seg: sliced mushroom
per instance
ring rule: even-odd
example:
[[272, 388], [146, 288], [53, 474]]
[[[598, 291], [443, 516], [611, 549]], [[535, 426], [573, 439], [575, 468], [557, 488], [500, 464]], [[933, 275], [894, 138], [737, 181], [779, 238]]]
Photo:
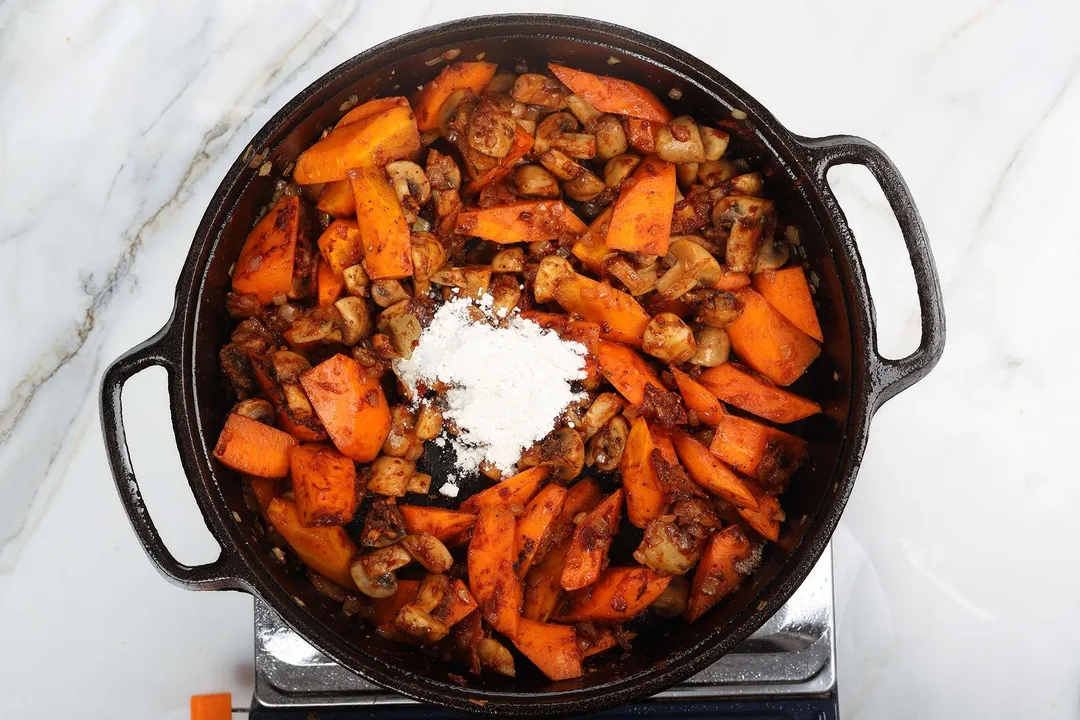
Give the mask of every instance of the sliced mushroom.
[[641, 162], [641, 157], [633, 154], [619, 154], [609, 159], [605, 165], [604, 170], [604, 179], [606, 186], [616, 191], [627, 178], [631, 175]]
[[424, 612], [433, 613], [443, 604], [444, 599], [448, 593], [452, 592], [452, 583], [448, 576], [441, 574], [427, 574], [421, 582], [418, 588], [416, 598], [411, 604]]
[[373, 323], [367, 303], [363, 298], [349, 296], [337, 300], [334, 305], [341, 317], [341, 322], [340, 326], [343, 344], [352, 346], [373, 332]]
[[429, 279], [446, 264], [447, 259], [446, 252], [442, 244], [435, 235], [427, 232], [413, 232], [411, 236], [413, 271], [414, 280], [424, 281]]
[[486, 94], [481, 97], [479, 104], [469, 119], [467, 135], [469, 146], [478, 152], [493, 158], [502, 158], [506, 156], [513, 144], [516, 132], [517, 123], [510, 111], [509, 101], [495, 94]]
[[401, 540], [406, 534], [403, 517], [393, 498], [376, 498], [371, 504], [364, 518], [364, 525], [361, 535], [361, 546], [366, 547], [372, 547], [379, 548], [388, 546]]
[[426, 532], [407, 535], [401, 543], [411, 556], [431, 573], [442, 573], [448, 571], [453, 564], [453, 558], [450, 552], [438, 538]]
[[718, 328], [706, 326], [695, 331], [695, 339], [697, 346], [696, 353], [687, 361], [693, 364], [705, 367], [715, 367], [728, 361], [730, 353], [730, 341], [725, 330]]
[[629, 426], [625, 418], [620, 415], [616, 415], [589, 441], [586, 452], [586, 464], [596, 466], [600, 471], [611, 472], [620, 466], [629, 431]]
[[690, 588], [690, 581], [681, 576], [674, 576], [660, 595], [650, 604], [650, 608], [660, 617], [669, 618], [677, 617], [685, 611], [689, 596]]
[[728, 133], [708, 126], [699, 126], [699, 131], [702, 143], [705, 160], [710, 161], [714, 161], [719, 160], [726, 150], [730, 139]]
[[696, 123], [688, 114], [676, 118], [666, 125], [659, 127], [656, 138], [656, 154], [663, 160], [675, 163], [698, 163], [706, 161], [701, 135]]
[[402, 313], [392, 318], [389, 322], [389, 336], [394, 350], [405, 358], [410, 358], [414, 349], [419, 341], [422, 329], [418, 319], [413, 313]]
[[620, 255], [615, 255], [604, 261], [603, 266], [606, 272], [616, 278], [625, 285], [630, 294], [636, 296], [644, 295], [656, 288], [659, 278], [659, 263], [654, 263], [644, 268], [637, 268], [627, 259]]
[[684, 575], [690, 571], [699, 559], [704, 546], [705, 538], [698, 538], [673, 522], [662, 518], [652, 519], [647, 526], [641, 543], [634, 553], [634, 559], [643, 565], [656, 571], [676, 575]]
[[411, 604], [407, 604], [400, 609], [394, 622], [394, 629], [412, 641], [425, 645], [435, 643], [445, 638], [449, 633], [449, 629], [445, 624]]
[[388, 598], [395, 594], [398, 586], [396, 576], [392, 573], [371, 577], [365, 572], [361, 558], [356, 558], [351, 563], [350, 570], [353, 580], [360, 592], [372, 598]]
[[384, 361], [392, 361], [401, 358], [401, 354], [395, 349], [393, 343], [388, 335], [381, 333], [374, 333], [370, 341], [373, 349]]
[[595, 198], [605, 191], [606, 187], [605, 182], [591, 172], [584, 169], [573, 178], [564, 182], [563, 189], [570, 199], [580, 202], [586, 202]]
[[525, 73], [516, 78], [511, 94], [513, 100], [530, 105], [539, 105], [552, 109], [560, 110], [567, 107], [567, 101], [570, 91], [555, 78], [533, 73]]
[[566, 97], [566, 106], [575, 117], [581, 122], [584, 127], [592, 129], [591, 125], [603, 115], [603, 114], [588, 102], [579, 96], [572, 94]]
[[515, 667], [513, 657], [507, 648], [492, 638], [482, 638], [476, 648], [480, 663], [482, 668], [509, 677], [515, 677]]
[[483, 89], [483, 93], [510, 93], [518, 76], [511, 72], [507, 71], [498, 73], [497, 72]]
[[431, 149], [428, 154], [425, 171], [431, 188], [438, 191], [454, 190], [461, 187], [461, 174], [460, 169], [452, 157]]
[[531, 241], [528, 245], [528, 252], [530, 257], [538, 259], [542, 259], [547, 256], [552, 254], [557, 250], [557, 245], [550, 240]]
[[724, 328], [738, 317], [742, 311], [742, 302], [731, 292], [714, 292], [705, 298], [697, 307], [696, 321], [715, 328]]
[[564, 181], [570, 180], [580, 173], [584, 171], [584, 168], [564, 153], [558, 150], [551, 149], [540, 154], [538, 159], [542, 165], [560, 180]]
[[731, 194], [756, 197], [761, 196], [764, 191], [764, 182], [760, 173], [756, 172], [752, 172], [736, 176], [730, 179]]
[[367, 274], [362, 265], [358, 264], [346, 268], [343, 272], [345, 287], [348, 294], [357, 297], [365, 297], [369, 296], [369, 279]]
[[562, 428], [555, 431], [539, 444], [539, 463], [551, 467], [556, 478], [566, 481], [576, 478], [584, 466], [584, 445], [580, 433], [568, 428]]
[[727, 241], [726, 254], [726, 264], [732, 272], [750, 272], [754, 270], [758, 253], [761, 248], [764, 227], [774, 212], [774, 205], [771, 201], [749, 196], [729, 196], [720, 199], [713, 207], [713, 224], [720, 226], [730, 224], [731, 228]]
[[441, 133], [445, 137], [451, 138], [456, 132], [455, 125], [465, 128], [470, 111], [462, 107], [474, 104], [477, 95], [469, 88], [460, 88], [449, 95], [440, 107], [438, 114], [438, 122]]
[[514, 183], [518, 194], [526, 197], [549, 198], [557, 198], [562, 194], [555, 176], [548, 170], [540, 166], [528, 164], [524, 164], [516, 168], [514, 172]]
[[624, 127], [621, 122], [616, 116], [608, 114], [600, 117], [592, 127], [586, 125], [596, 136], [596, 157], [606, 160], [626, 152], [628, 148], [628, 143]]
[[430, 278], [432, 282], [441, 286], [455, 288], [465, 292], [468, 296], [478, 298], [486, 292], [490, 284], [491, 270], [490, 266], [463, 266], [461, 267], [445, 267]]
[[537, 303], [546, 303], [553, 299], [556, 285], [564, 278], [575, 272], [569, 262], [557, 255], [548, 255], [541, 260], [533, 283], [534, 298]]
[[597, 144], [595, 136], [585, 133], [576, 132], [579, 128], [579, 124], [574, 116], [566, 112], [557, 112], [549, 115], [540, 122], [537, 127], [533, 151], [537, 153], [544, 153], [553, 148], [561, 151], [570, 157], [582, 159], [589, 159], [596, 156]]
[[764, 242], [758, 254], [754, 269], [755, 273], [777, 270], [786, 264], [790, 256], [790, 245], [780, 236], [775, 236], [772, 240]]
[[492, 296], [492, 310], [496, 317], [502, 318], [509, 316], [518, 305], [521, 299], [522, 291], [516, 278], [506, 275], [501, 275], [496, 277], [488, 293]]
[[416, 473], [415, 462], [401, 458], [384, 455], [380, 455], [370, 466], [370, 477], [367, 484], [367, 490], [380, 495], [398, 497], [405, 495], [408, 479]]
[[341, 334], [331, 316], [313, 313], [298, 319], [283, 333], [283, 337], [291, 347], [299, 349], [306, 348], [319, 343], [341, 342]]
[[697, 346], [692, 329], [680, 318], [669, 311], [657, 315], [651, 319], [644, 332], [642, 349], [646, 353], [672, 364], [679, 364], [688, 360], [696, 354]]
[[707, 161], [699, 164], [697, 178], [699, 182], [709, 188], [714, 188], [730, 180], [737, 175], [737, 171], [733, 163], [725, 159]]
[[410, 312], [412, 303], [412, 300], [403, 300], [379, 312], [376, 318], [376, 330], [381, 333], [389, 333], [390, 321], [396, 317]]
[[503, 475], [502, 471], [498, 467], [487, 461], [482, 461], [479, 466], [479, 471], [486, 477], [493, 480], [498, 481], [502, 479]]
[[625, 403], [618, 394], [610, 392], [605, 392], [597, 396], [592, 402], [578, 426], [586, 440], [590, 439], [613, 418], [624, 410]]
[[442, 431], [443, 423], [443, 417], [441, 411], [430, 402], [425, 402], [421, 404], [416, 416], [414, 431], [418, 438], [424, 441], [433, 439]]
[[658, 280], [657, 289], [660, 295], [667, 299], [677, 299], [700, 284], [707, 287], [715, 286], [723, 273], [719, 264], [711, 254], [697, 243], [681, 236], [671, 238], [668, 251], [668, 257], [672, 262], [671, 268]]
[[525, 254], [523, 249], [519, 247], [514, 247], [496, 252], [491, 261], [490, 266], [493, 273], [520, 273], [524, 268], [524, 264]]
[[413, 557], [403, 545], [399, 543], [370, 551], [360, 556], [359, 561], [364, 573], [370, 578], [376, 578], [396, 571], [413, 561]]
[[236, 404], [231, 411], [232, 413], [242, 415], [267, 425], [272, 425], [275, 419], [275, 415], [273, 405], [268, 401], [264, 399], [247, 399]]
[[386, 164], [385, 169], [395, 193], [405, 212], [407, 220], [410, 224], [415, 221], [421, 207], [429, 201], [431, 196], [431, 188], [429, 180], [423, 169], [415, 163], [407, 160], [400, 160]]
[[414, 433], [415, 421], [413, 413], [404, 405], [396, 405], [390, 408], [390, 429], [382, 449], [383, 454], [391, 457], [404, 458], [408, 453], [409, 446], [414, 442], [412, 438]]
[[388, 307], [409, 298], [409, 295], [402, 285], [400, 281], [393, 279], [380, 279], [372, 282], [370, 288], [371, 296], [375, 303], [384, 308]]
[[415, 473], [408, 481], [406, 487], [407, 493], [426, 494], [430, 491], [430, 487], [432, 478], [429, 474], [423, 473]]
[[676, 175], [678, 186], [684, 190], [688, 190], [697, 180], [700, 164], [691, 162], [692, 163], [681, 163], [676, 166]]
[[280, 383], [289, 384], [299, 383], [301, 375], [311, 369], [311, 364], [305, 356], [289, 350], [278, 350], [273, 353], [271, 359], [275, 377]]

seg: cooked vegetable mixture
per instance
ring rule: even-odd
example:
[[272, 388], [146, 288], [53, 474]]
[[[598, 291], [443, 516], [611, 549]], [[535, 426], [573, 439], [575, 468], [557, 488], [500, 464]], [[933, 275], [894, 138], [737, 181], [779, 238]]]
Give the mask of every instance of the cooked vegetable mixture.
[[[784, 516], [779, 497], [807, 454], [807, 442], [778, 427], [820, 412], [817, 403], [786, 390], [817, 357], [823, 337], [803, 266], [788, 263], [799, 232], [779, 220], [760, 173], [728, 153], [728, 132], [670, 112], [652, 92], [632, 82], [550, 64], [547, 73], [513, 72], [482, 61], [452, 63], [411, 97], [377, 98], [348, 108], [334, 128], [301, 154], [264, 216], [251, 231], [233, 271], [226, 311], [239, 322], [219, 358], [236, 398], [213, 455], [244, 477], [282, 562], [302, 561], [315, 588], [392, 639], [428, 647], [473, 671], [512, 675], [523, 656], [554, 681], [580, 676], [588, 657], [614, 648], [629, 649], [634, 619], [646, 612], [695, 622], [755, 571], [765, 542], [777, 541]], [[491, 486], [451, 508], [416, 465], [429, 442], [444, 446], [464, 431], [444, 416], [446, 387], [406, 388], [396, 373], [444, 302], [476, 299], [478, 323], [529, 320], [584, 348], [583, 379], [574, 380], [571, 403], [507, 477], [491, 462], [479, 466]], [[632, 563], [609, 567], [609, 549], [617, 534], [641, 538]]]

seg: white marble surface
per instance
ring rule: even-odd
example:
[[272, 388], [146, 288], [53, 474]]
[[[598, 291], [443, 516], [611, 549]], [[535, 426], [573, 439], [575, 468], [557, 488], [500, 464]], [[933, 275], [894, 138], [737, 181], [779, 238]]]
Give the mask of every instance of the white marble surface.
[[[879, 412], [855, 494], [837, 536], [840, 698], [845, 718], [1076, 717], [1080, 711], [1079, 541], [1070, 523], [1080, 503], [1080, 471], [1065, 449], [1074, 446], [1080, 390], [1068, 371], [1080, 351], [1075, 304], [1080, 185], [1080, 6], [1073, 0], [917, 0], [913, 2], [598, 3], [485, 1], [472, 2], [469, 13], [539, 10], [593, 15], [650, 32], [704, 58], [757, 97], [793, 130], [808, 135], [848, 132], [871, 138], [890, 152], [911, 185], [933, 239], [949, 312], [949, 347], [936, 373]], [[239, 594], [186, 593], [163, 582], [142, 555], [113, 491], [97, 422], [96, 382], [108, 361], [158, 328], [171, 310], [173, 286], [203, 208], [233, 158], [277, 108], [319, 75], [358, 51], [407, 30], [465, 14], [464, 4], [301, 1], [139, 3], [96, 0], [5, 0], [0, 7], [0, 289], [6, 309], [0, 321], [0, 536], [0, 715], [13, 717], [184, 718], [189, 694], [228, 689], [242, 705], [251, 691], [251, 600]], [[163, 372], [146, 372], [129, 385], [126, 407], [137, 466], [158, 524], [182, 560], [206, 561], [217, 553], [185, 488], [164, 407]], [[831, 176], [860, 240], [877, 302], [884, 349], [900, 356], [918, 341], [913, 286], [895, 226], [867, 173], [845, 167]]]

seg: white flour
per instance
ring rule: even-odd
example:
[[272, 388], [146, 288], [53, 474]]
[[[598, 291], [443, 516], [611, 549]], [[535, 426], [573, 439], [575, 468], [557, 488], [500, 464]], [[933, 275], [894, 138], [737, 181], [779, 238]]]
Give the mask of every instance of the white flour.
[[429, 386], [438, 381], [451, 387], [444, 394], [445, 414], [461, 431], [458, 438], [448, 438], [457, 455], [457, 465], [462, 472], [474, 472], [484, 459], [508, 476], [524, 450], [547, 435], [566, 408], [580, 396], [571, 389], [571, 382], [586, 378], [583, 344], [562, 340], [558, 335], [516, 315], [503, 322], [507, 327], [497, 327], [471, 319], [477, 308], [491, 318], [492, 298], [486, 294], [476, 303], [466, 299], [455, 299], [439, 307], [430, 326], [423, 331], [410, 359], [396, 361], [395, 370], [405, 386], [415, 389], [420, 384]]

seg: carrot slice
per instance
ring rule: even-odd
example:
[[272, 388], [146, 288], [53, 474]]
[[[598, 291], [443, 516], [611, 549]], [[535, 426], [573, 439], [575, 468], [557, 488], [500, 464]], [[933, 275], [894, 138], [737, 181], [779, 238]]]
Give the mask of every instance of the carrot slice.
[[577, 95], [581, 97], [601, 112], [623, 115], [666, 124], [672, 119], [671, 114], [657, 97], [650, 91], [642, 86], [632, 82], [608, 76], [597, 75], [555, 64], [549, 62], [548, 67], [557, 78]]
[[758, 507], [735, 507], [735, 509], [742, 518], [752, 529], [763, 537], [775, 542], [779, 539], [780, 529], [780, 523], [785, 520], [786, 516], [776, 496], [767, 494], [763, 491], [752, 481], [745, 481], [755, 497]]
[[747, 288], [734, 292], [743, 305], [743, 311], [726, 328], [733, 350], [745, 363], [779, 385], [786, 386], [797, 380], [820, 353], [820, 348], [810, 337], [796, 327], [755, 291]]
[[602, 273], [604, 261], [616, 254], [606, 246], [606, 239], [614, 212], [614, 205], [609, 205], [601, 214], [594, 219], [587, 229], [574, 244], [571, 249], [574, 256], [580, 260], [583, 266], [595, 273]]
[[643, 154], [647, 155], [656, 152], [656, 139], [659, 131], [664, 123], [660, 122], [654, 122], [637, 118], [627, 117], [622, 120], [627, 140], [631, 148]]
[[673, 366], [669, 366], [669, 370], [674, 378], [677, 386], [688, 408], [694, 412], [701, 421], [710, 426], [716, 425], [726, 415], [726, 411], [716, 397], [706, 388], [688, 375]]
[[456, 579], [453, 583], [448, 599], [444, 600], [445, 614], [441, 618], [442, 622], [449, 627], [460, 621], [478, 609], [479, 605], [470, 592], [467, 585], [461, 579]]
[[316, 292], [318, 305], [323, 307], [331, 305], [340, 298], [345, 286], [343, 275], [334, 272], [326, 260], [320, 257], [317, 262], [316, 275]]
[[409, 156], [420, 148], [419, 134], [411, 108], [394, 105], [362, 120], [337, 127], [330, 134], [307, 149], [298, 157], [293, 172], [293, 180], [302, 185], [347, 180], [349, 169], [380, 167], [391, 161]]
[[290, 465], [295, 501], [304, 527], [326, 525], [344, 525], [352, 520], [358, 506], [355, 463], [327, 444], [303, 444], [293, 448], [290, 454]]
[[641, 348], [645, 329], [652, 318], [631, 295], [577, 273], [567, 272], [559, 279], [553, 291], [554, 298], [567, 312], [576, 313], [585, 319], [601, 325], [601, 335], [606, 339]]
[[537, 554], [562, 510], [567, 492], [562, 486], [552, 483], [543, 488], [526, 507], [518, 521], [515, 558], [518, 576], [524, 578]]
[[514, 645], [550, 679], [556, 681], [580, 677], [582, 673], [581, 661], [582, 655], [577, 643], [577, 636], [574, 628], [558, 624], [537, 622], [523, 618], [519, 621], [517, 634], [512, 637]]
[[631, 177], [626, 180], [620, 191], [605, 240], [606, 248], [650, 255], [666, 255], [670, 235], [672, 214], [676, 195], [676, 182], [675, 165], [653, 156], [645, 158]]
[[330, 223], [320, 236], [317, 243], [322, 257], [331, 271], [340, 276], [348, 267], [358, 264], [363, 258], [363, 245], [359, 228], [356, 222], [352, 220], [339, 219]]
[[358, 552], [355, 544], [342, 526], [303, 527], [296, 504], [281, 498], [275, 498], [266, 509], [266, 517], [277, 531], [308, 567], [346, 588], [356, 587], [349, 570], [351, 562]]
[[500, 506], [509, 508], [513, 506], [525, 506], [537, 492], [541, 484], [548, 476], [551, 469], [547, 466], [537, 466], [518, 473], [481, 492], [474, 495], [460, 504], [460, 511], [465, 512], [478, 512], [483, 508]]
[[483, 508], [479, 514], [469, 546], [467, 559], [470, 590], [483, 610], [484, 618], [498, 631], [511, 638], [516, 636], [523, 598], [523, 586], [514, 571], [515, 517], [507, 507], [496, 506]]
[[749, 274], [741, 272], [735, 272], [730, 270], [725, 267], [721, 267], [721, 272], [712, 287], [717, 290], [728, 292], [748, 287], [751, 283], [751, 279]]
[[782, 490], [787, 481], [805, 458], [808, 444], [801, 438], [746, 418], [725, 414], [717, 424], [709, 451], [736, 470], [759, 480], [777, 490]]
[[578, 590], [596, 582], [607, 559], [606, 554], [617, 531], [622, 507], [623, 491], [619, 489], [612, 493], [591, 511], [588, 516], [576, 529], [568, 550], [561, 578], [561, 584], [564, 590]]
[[731, 525], [712, 535], [695, 571], [687, 604], [684, 614], [686, 620], [693, 622], [714, 606], [738, 587], [747, 575], [738, 568], [746, 569], [748, 561], [754, 553], [754, 548], [737, 525]]
[[622, 345], [601, 340], [597, 345], [596, 355], [601, 371], [611, 384], [633, 405], [640, 406], [644, 398], [646, 384], [651, 384], [663, 391], [664, 386], [653, 370], [637, 352]]
[[753, 283], [755, 290], [779, 312], [798, 328], [821, 343], [824, 339], [804, 271], [800, 266], [791, 266], [780, 270], [759, 273], [755, 275]]
[[[613, 631], [605, 628], [597, 628], [596, 639], [590, 642], [582, 650], [583, 657], [587, 658], [613, 648], [619, 644]], [[636, 636], [636, 633], [630, 632], [625, 632], [624, 637], [628, 640]], [[583, 644], [582, 639], [579, 639], [579, 647]]]
[[637, 566], [608, 568], [591, 588], [577, 593], [568, 601], [570, 605], [556, 618], [560, 622], [579, 622], [588, 621], [600, 624], [615, 624], [627, 622], [643, 611], [664, 591], [671, 579], [670, 575], [661, 575], [648, 568]]
[[401, 96], [393, 96], [384, 98], [376, 98], [359, 105], [346, 113], [338, 122], [335, 127], [340, 127], [362, 121], [396, 107], [406, 108], [410, 107], [408, 100]]
[[639, 417], [634, 420], [628, 435], [621, 462], [622, 482], [626, 495], [627, 516], [631, 523], [640, 528], [644, 528], [649, 522], [662, 514], [666, 503], [665, 494], [660, 484], [651, 460], [652, 452], [655, 447], [648, 425], [643, 417]]
[[535, 201], [522, 201], [507, 205], [460, 212], [457, 217], [456, 232], [463, 235], [477, 237], [502, 244], [559, 239], [565, 235], [578, 236], [586, 230], [585, 224], [565, 204], [557, 200], [539, 200]]
[[733, 504], [736, 508], [743, 507], [756, 508], [758, 504], [754, 493], [745, 480], [734, 473], [710, 452], [708, 448], [683, 431], [674, 431], [671, 436], [679, 457], [690, 476], [699, 486]]
[[264, 304], [270, 303], [277, 296], [286, 294], [291, 290], [300, 223], [301, 206], [299, 196], [290, 196], [283, 198], [270, 209], [248, 235], [232, 274], [232, 287], [235, 292], [253, 294]]
[[334, 444], [340, 452], [358, 462], [370, 462], [377, 457], [389, 433], [391, 422], [389, 408], [378, 379], [369, 375], [356, 361], [339, 353], [303, 374], [299, 380], [314, 409]]
[[445, 543], [460, 535], [471, 528], [476, 520], [476, 515], [470, 513], [453, 511], [435, 507], [404, 505], [399, 505], [399, 509], [402, 514], [406, 530], [411, 534], [425, 532], [430, 534]]
[[355, 216], [355, 200], [350, 182], [346, 179], [326, 183], [323, 190], [320, 194], [316, 205], [317, 209], [336, 218], [343, 218]]
[[601, 327], [596, 323], [588, 321], [573, 320], [568, 314], [536, 311], [523, 311], [519, 314], [524, 319], [534, 322], [544, 328], [552, 330], [564, 340], [579, 342], [592, 352], [601, 335]]
[[398, 580], [398, 587], [394, 594], [388, 597], [374, 599], [374, 610], [372, 621], [376, 626], [388, 629], [392, 628], [399, 611], [406, 605], [414, 602], [418, 594], [420, 581], [414, 580]]
[[269, 478], [281, 478], [289, 473], [289, 451], [298, 444], [296, 437], [242, 415], [231, 413], [227, 418], [214, 450], [214, 457], [228, 467], [246, 474]]
[[478, 95], [495, 74], [498, 65], [488, 62], [457, 62], [444, 68], [438, 76], [423, 86], [413, 98], [417, 127], [423, 131], [433, 130], [439, 127], [439, 112], [444, 102], [456, 91], [462, 89], [469, 89]]
[[250, 485], [258, 507], [263, 512], [277, 495], [277, 479], [263, 478], [255, 476], [249, 476]]
[[465, 195], [474, 195], [487, 186], [500, 181], [509, 174], [523, 157], [531, 151], [534, 144], [534, 137], [518, 125], [515, 129], [515, 134], [513, 142], [509, 151], [499, 162], [496, 166], [486, 171], [475, 179], [470, 181], [465, 188]]
[[781, 423], [791, 423], [821, 412], [821, 408], [817, 403], [777, 387], [764, 379], [749, 373], [730, 362], [704, 371], [698, 378], [698, 382], [724, 402], [771, 421]]
[[348, 174], [356, 200], [357, 222], [362, 242], [365, 269], [372, 280], [409, 278], [413, 273], [411, 239], [409, 228], [401, 206], [382, 168], [367, 167], [350, 170]]

